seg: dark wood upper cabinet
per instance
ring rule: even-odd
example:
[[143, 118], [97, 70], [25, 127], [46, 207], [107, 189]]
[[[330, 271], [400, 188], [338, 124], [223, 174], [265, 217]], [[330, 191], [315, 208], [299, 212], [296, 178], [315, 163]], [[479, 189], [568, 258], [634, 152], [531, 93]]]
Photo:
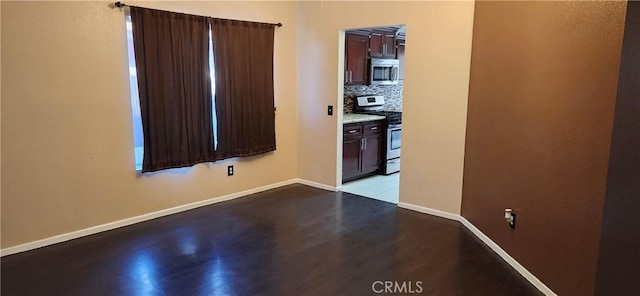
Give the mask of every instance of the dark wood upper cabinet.
[[396, 37], [395, 33], [391, 32], [393, 33], [386, 33], [383, 35], [384, 53], [384, 57], [387, 58], [392, 58], [392, 59], [396, 57]]
[[404, 76], [405, 53], [405, 40], [398, 40], [397, 43], [396, 53], [396, 57], [399, 61], [399, 67], [398, 76], [399, 84], [403, 84]]
[[381, 32], [376, 31], [372, 31], [369, 37], [369, 56], [371, 57], [382, 58], [383, 56], [383, 33]]
[[376, 58], [395, 58], [396, 54], [395, 42], [396, 38], [394, 32], [390, 32], [378, 31], [375, 30], [371, 32], [369, 40], [369, 56]]
[[346, 34], [345, 39], [345, 79], [344, 77], [345, 84], [352, 85], [363, 85], [367, 83], [367, 61], [369, 41], [368, 36], [350, 34]]

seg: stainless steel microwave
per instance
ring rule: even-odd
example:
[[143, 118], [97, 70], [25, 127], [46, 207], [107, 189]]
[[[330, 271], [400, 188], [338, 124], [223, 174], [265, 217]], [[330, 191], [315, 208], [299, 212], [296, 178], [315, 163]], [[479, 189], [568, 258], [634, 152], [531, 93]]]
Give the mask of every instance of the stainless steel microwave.
[[399, 60], [395, 59], [383, 59], [371, 58], [370, 62], [369, 81], [370, 85], [394, 85], [398, 83]]

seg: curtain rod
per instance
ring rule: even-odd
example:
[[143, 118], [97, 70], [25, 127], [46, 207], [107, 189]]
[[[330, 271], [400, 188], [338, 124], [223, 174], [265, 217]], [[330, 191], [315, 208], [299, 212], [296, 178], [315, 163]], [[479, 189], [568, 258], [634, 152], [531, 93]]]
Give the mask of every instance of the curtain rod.
[[[118, 8], [127, 7], [131, 7], [131, 6], [124, 3], [118, 1], [114, 3], [114, 7]], [[281, 23], [267, 23], [265, 24], [273, 25], [278, 27], [282, 27], [283, 24]], [[218, 19], [225, 20], [227, 19], [219, 18], [215, 18]]]

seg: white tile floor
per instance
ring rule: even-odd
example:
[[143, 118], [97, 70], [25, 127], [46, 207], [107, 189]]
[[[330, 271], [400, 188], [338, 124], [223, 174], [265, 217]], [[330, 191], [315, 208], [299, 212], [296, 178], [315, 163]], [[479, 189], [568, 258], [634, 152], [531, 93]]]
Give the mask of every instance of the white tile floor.
[[387, 176], [377, 175], [343, 184], [342, 191], [359, 195], [383, 201], [397, 204], [399, 199], [399, 173], [395, 173]]

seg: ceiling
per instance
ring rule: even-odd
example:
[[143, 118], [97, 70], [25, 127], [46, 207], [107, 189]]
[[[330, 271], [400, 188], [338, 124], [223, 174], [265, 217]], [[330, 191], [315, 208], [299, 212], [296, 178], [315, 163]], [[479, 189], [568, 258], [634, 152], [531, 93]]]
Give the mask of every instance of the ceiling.
[[348, 30], [345, 32], [349, 33], [361, 35], [369, 35], [373, 31], [392, 32], [396, 34], [396, 38], [400, 40], [406, 40], [406, 25], [395, 25], [393, 26], [374, 27], [370, 28], [361, 28], [352, 30]]

